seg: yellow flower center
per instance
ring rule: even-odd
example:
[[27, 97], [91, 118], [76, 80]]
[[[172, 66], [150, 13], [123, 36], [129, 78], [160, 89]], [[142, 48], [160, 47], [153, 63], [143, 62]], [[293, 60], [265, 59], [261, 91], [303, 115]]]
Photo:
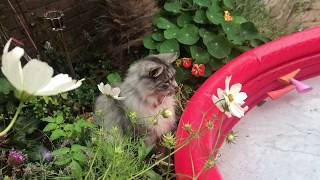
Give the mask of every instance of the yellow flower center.
[[228, 98], [230, 103], [233, 102], [234, 99], [232, 94], [228, 94]]

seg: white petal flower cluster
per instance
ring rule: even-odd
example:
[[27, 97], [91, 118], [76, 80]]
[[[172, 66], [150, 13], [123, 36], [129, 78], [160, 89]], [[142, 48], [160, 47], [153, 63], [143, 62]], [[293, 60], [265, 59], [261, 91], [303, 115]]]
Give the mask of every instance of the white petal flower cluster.
[[11, 43], [12, 39], [10, 39], [6, 44], [3, 50], [2, 59], [2, 65], [1, 69], [3, 74], [14, 87], [21, 92], [25, 92], [29, 95], [40, 96], [49, 96], [72, 90], [78, 88], [82, 83], [83, 79], [78, 81], [73, 79], [66, 74], [59, 74], [53, 77], [53, 68], [46, 63], [36, 59], [31, 60], [22, 68], [20, 59], [24, 55], [24, 51], [21, 47], [16, 47], [9, 52], [9, 47]]
[[231, 76], [228, 76], [225, 81], [225, 90], [223, 90], [219, 88], [217, 90], [217, 96], [213, 95], [212, 94], [212, 99], [220, 111], [224, 112], [228, 117], [235, 116], [239, 118], [243, 117], [245, 112], [248, 110], [248, 106], [242, 107], [245, 103], [244, 101], [247, 97], [247, 95], [245, 92], [241, 92], [242, 85], [239, 83], [235, 84], [230, 87]]
[[113, 98], [114, 99], [118, 100], [122, 100], [126, 98], [124, 97], [119, 97], [120, 93], [120, 88], [118, 87], [112, 88], [109, 84], [105, 84], [105, 86], [103, 82], [102, 82], [96, 86], [98, 86], [98, 88], [102, 94]]

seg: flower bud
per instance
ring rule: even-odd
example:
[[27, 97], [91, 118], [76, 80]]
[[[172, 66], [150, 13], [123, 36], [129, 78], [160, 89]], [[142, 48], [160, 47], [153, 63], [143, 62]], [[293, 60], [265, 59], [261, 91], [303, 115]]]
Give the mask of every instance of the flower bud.
[[168, 118], [172, 116], [172, 114], [173, 114], [171, 110], [167, 109], [164, 109], [161, 114], [164, 118]]

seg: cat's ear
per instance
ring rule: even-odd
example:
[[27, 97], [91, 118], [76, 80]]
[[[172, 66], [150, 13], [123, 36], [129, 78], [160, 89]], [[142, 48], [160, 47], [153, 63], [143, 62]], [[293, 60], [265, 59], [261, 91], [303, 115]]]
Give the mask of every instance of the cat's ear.
[[169, 64], [173, 63], [178, 57], [177, 58], [177, 53], [164, 53], [156, 55], [151, 55], [158, 58], [164, 61]]
[[149, 70], [149, 77], [156, 78], [157, 77], [163, 72], [164, 68], [161, 66], [156, 66], [158, 67], [154, 67]]

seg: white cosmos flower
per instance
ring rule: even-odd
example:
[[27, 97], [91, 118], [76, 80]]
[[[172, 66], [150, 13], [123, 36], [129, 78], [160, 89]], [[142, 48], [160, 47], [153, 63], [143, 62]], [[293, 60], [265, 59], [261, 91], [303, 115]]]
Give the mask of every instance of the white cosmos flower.
[[22, 68], [20, 60], [24, 54], [24, 50], [20, 47], [16, 47], [9, 52], [9, 47], [11, 43], [12, 39], [10, 39], [6, 44], [3, 50], [2, 59], [2, 65], [1, 69], [3, 74], [14, 87], [21, 92], [25, 92], [30, 95], [39, 96], [49, 96], [72, 90], [81, 86], [83, 79], [78, 81], [74, 80], [66, 74], [59, 74], [53, 77], [53, 69], [46, 63], [36, 59], [31, 60]]
[[224, 112], [229, 118], [233, 115], [239, 118], [243, 117], [245, 112], [245, 111], [249, 110], [247, 106], [243, 107], [241, 106], [245, 104], [244, 100], [247, 98], [247, 94], [244, 92], [240, 92], [242, 87], [243, 86], [239, 83], [232, 85], [229, 89], [230, 83], [230, 81], [232, 76], [228, 76], [225, 81], [225, 89], [224, 91], [218, 87], [217, 92], [218, 97], [214, 95], [212, 95], [212, 99], [220, 111]]
[[97, 84], [98, 88], [103, 95], [106, 95], [112, 97], [114, 99], [118, 100], [122, 100], [126, 97], [119, 97], [120, 93], [120, 88], [118, 87], [112, 88], [109, 84], [105, 84], [105, 86], [103, 82], [101, 82], [98, 86]]

